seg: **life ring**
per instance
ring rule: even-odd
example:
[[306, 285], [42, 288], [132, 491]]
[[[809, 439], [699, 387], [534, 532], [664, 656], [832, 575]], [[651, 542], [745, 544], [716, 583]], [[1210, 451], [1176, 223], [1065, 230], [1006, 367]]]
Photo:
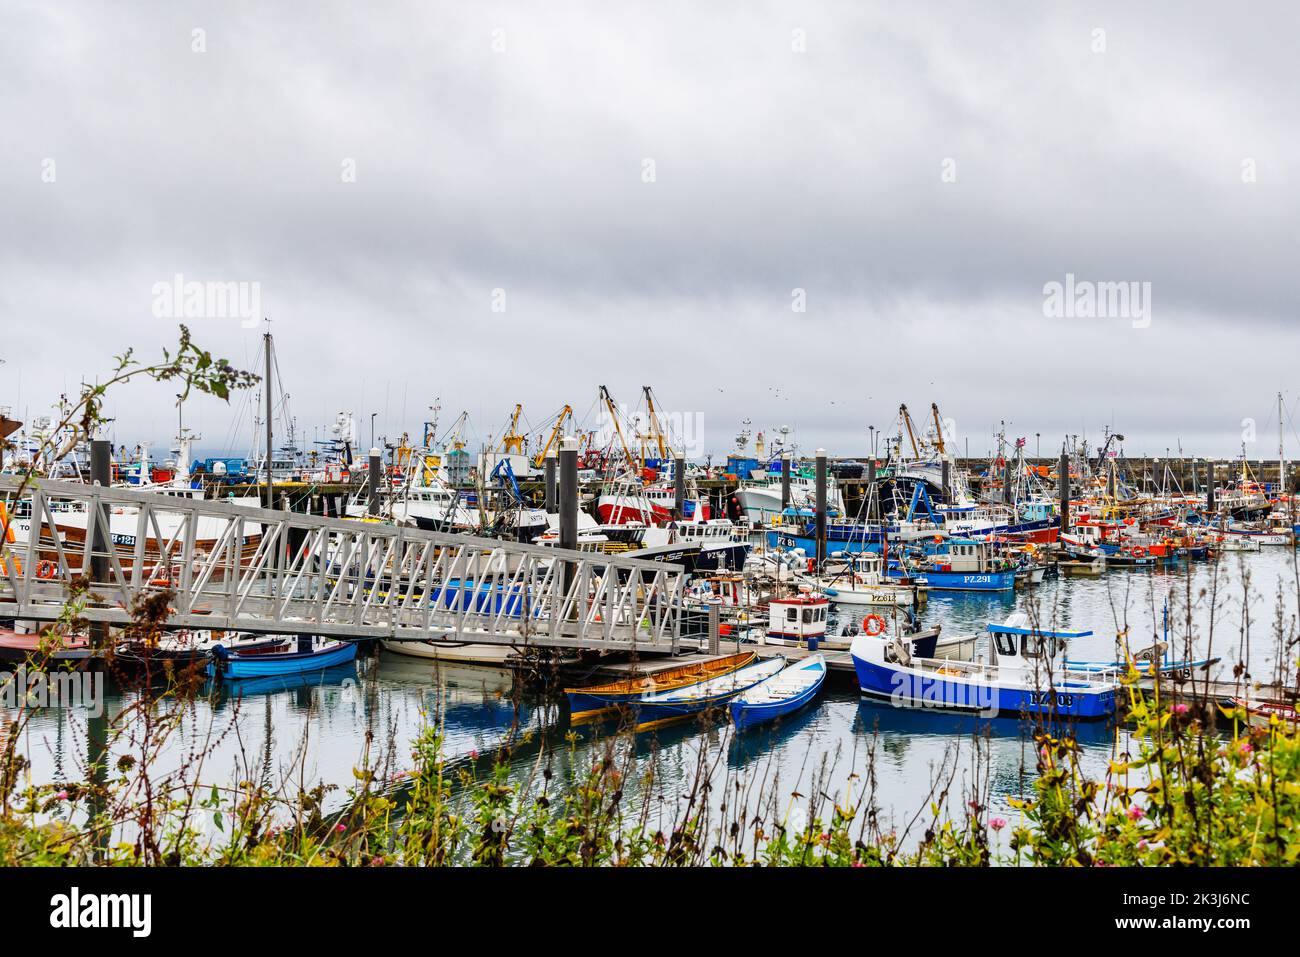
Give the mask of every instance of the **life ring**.
[[37, 565], [36, 572], [37, 578], [48, 580], [55, 578], [57, 573], [57, 568], [53, 562], [42, 560]]
[[886, 622], [883, 616], [874, 613], [867, 616], [863, 619], [863, 625], [864, 633], [872, 638], [883, 634], [886, 628]]
[[1146, 549], [1142, 546], [1134, 546], [1131, 550], [1131, 555], [1138, 558], [1145, 557], [1147, 553]]

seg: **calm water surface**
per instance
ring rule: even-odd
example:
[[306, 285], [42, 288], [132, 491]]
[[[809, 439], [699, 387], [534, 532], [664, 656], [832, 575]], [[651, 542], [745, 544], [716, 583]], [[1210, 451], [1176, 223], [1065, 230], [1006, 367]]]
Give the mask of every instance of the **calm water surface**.
[[[175, 768], [207, 748], [202, 780], [220, 784], [250, 778], [272, 783], [291, 777], [349, 787], [369, 738], [371, 760], [392, 772], [409, 765], [409, 744], [427, 719], [442, 722], [448, 754], [461, 758], [491, 751], [518, 717], [524, 725], [543, 731], [514, 758], [514, 777], [522, 785], [543, 761], [560, 785], [591, 758], [594, 745], [587, 736], [570, 748], [564, 743], [564, 710], [535, 693], [516, 691], [507, 672], [467, 666], [443, 666], [386, 652], [307, 681], [240, 682], [238, 694], [222, 690], [193, 704], [159, 760], [162, 770]], [[652, 787], [636, 774], [625, 786], [630, 807], [650, 806], [651, 819], [672, 818], [703, 760], [716, 780], [763, 782], [784, 801], [800, 785], [806, 790], [821, 771], [827, 792], [841, 798], [853, 772], [863, 776], [873, 747], [877, 800], [900, 829], [927, 803], [933, 781], [951, 776], [955, 801], [974, 776], [972, 736], [979, 732], [987, 742], [987, 764], [978, 773], [988, 779], [994, 807], [1012, 818], [1005, 801], [1022, 793], [1035, 764], [1022, 722], [902, 710], [861, 700], [850, 686], [833, 686], [812, 706], [776, 727], [755, 729], [734, 740], [728, 729], [670, 728], [619, 746], [640, 772], [655, 767]], [[921, 615], [922, 624], [940, 623], [948, 633], [980, 632], [987, 623], [1035, 605], [1040, 620], [1096, 633], [1071, 644], [1071, 657], [1113, 659], [1116, 631], [1127, 624], [1133, 649], [1145, 647], [1163, 634], [1162, 611], [1171, 590], [1172, 640], [1181, 649], [1189, 573], [1196, 652], [1222, 655], [1221, 672], [1241, 658], [1256, 677], [1271, 678], [1278, 661], [1275, 621], [1279, 582], [1285, 627], [1293, 629], [1297, 611], [1295, 554], [1271, 548], [1259, 554], [1162, 571], [1114, 571], [1098, 579], [1062, 578], [1013, 595], [934, 594]], [[35, 714], [22, 741], [36, 783], [81, 779], [86, 745], [86, 713], [53, 709]], [[1125, 747], [1125, 731], [1097, 724], [1078, 729], [1088, 766], [1100, 775], [1113, 751]], [[111, 693], [106, 713], [116, 715], [133, 696]], [[1211, 617], [1208, 590], [1219, 592], [1217, 611]], [[114, 750], [132, 749], [124, 738]]]

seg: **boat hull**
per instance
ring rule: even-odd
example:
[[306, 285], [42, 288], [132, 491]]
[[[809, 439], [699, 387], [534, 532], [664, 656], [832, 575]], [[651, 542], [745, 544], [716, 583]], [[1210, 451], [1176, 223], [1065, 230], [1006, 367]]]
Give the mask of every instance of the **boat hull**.
[[1116, 692], [1112, 687], [1102, 691], [1086, 691], [1071, 682], [1063, 681], [1056, 687], [1043, 690], [966, 681], [955, 675], [941, 675], [914, 669], [890, 667], [871, 662], [854, 653], [852, 657], [859, 686], [863, 694], [892, 702], [897, 706], [949, 711], [975, 712], [987, 717], [1009, 714], [1049, 714], [1086, 720], [1104, 719], [1113, 714], [1117, 704]]
[[281, 676], [315, 672], [353, 661], [357, 650], [355, 643], [345, 642], [338, 646], [327, 650], [308, 654], [290, 653], [279, 655], [257, 655], [242, 657], [236, 653], [223, 661], [213, 660], [207, 666], [207, 675], [232, 679]]

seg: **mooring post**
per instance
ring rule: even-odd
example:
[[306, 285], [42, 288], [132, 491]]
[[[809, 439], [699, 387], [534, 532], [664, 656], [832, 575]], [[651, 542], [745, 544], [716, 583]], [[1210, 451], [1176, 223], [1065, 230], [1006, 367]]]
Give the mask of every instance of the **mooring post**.
[[1010, 460], [1004, 459], [1003, 479], [1004, 489], [1004, 501], [1008, 504], [1012, 504], [1014, 500], [1012, 481], [1012, 468]]
[[720, 611], [721, 601], [715, 598], [708, 601], [708, 654], [717, 656], [720, 652]]
[[790, 507], [791, 497], [791, 456], [789, 452], [783, 452], [781, 456], [781, 508], [783, 512]]
[[[89, 777], [96, 787], [91, 788], [88, 804], [89, 824], [95, 826], [106, 809], [102, 789], [107, 780], [107, 765], [109, 756], [107, 711], [102, 700], [97, 708], [93, 708], [87, 720], [86, 748]], [[95, 518], [95, 534], [90, 545], [92, 550], [91, 565], [92, 591], [94, 585], [105, 582], [109, 575], [108, 551], [110, 540], [97, 514]], [[110, 441], [97, 439], [91, 441], [91, 459], [90, 474], [92, 484], [108, 490], [111, 485], [111, 462], [112, 446]], [[103, 658], [93, 652], [104, 648], [108, 643], [108, 625], [104, 622], [92, 622], [89, 627], [92, 654], [88, 669], [92, 674], [92, 681], [98, 679], [98, 695], [103, 693], [103, 676], [93, 674], [104, 670]], [[108, 848], [109, 828], [104, 828], [101, 838], [96, 841], [96, 859]], [[34, 522], [33, 534], [38, 533]]]
[[557, 464], [556, 453], [554, 449], [548, 449], [544, 458], [545, 470], [545, 510], [547, 514], [557, 514]]
[[[945, 502], [951, 501], [951, 489], [950, 461], [945, 457], [941, 462], [941, 481], [943, 498]], [[869, 481], [874, 484], [875, 466], [874, 457], [869, 463]]]
[[[577, 518], [579, 493], [577, 473], [577, 439], [566, 435], [561, 442], [559, 456], [559, 492], [560, 498], [559, 521], [559, 548], [572, 550], [577, 548]], [[576, 570], [572, 562], [565, 562], [563, 568], [564, 587], [567, 594]]]
[[[876, 473], [876, 462], [874, 454], [868, 459], [867, 468], [866, 508], [861, 511], [868, 522], [874, 520], [877, 504], [875, 495]], [[944, 463], [945, 487], [946, 491], [947, 462]]]
[[674, 459], [675, 486], [675, 495], [674, 516], [676, 520], [681, 521], [685, 519], [685, 497], [686, 493], [685, 472], [685, 461], [683, 455], [676, 455]]
[[[95, 522], [95, 534], [91, 543], [91, 577], [93, 585], [100, 585], [108, 579], [110, 563], [108, 553], [110, 542], [103, 525], [99, 520], [101, 516], [97, 515]], [[96, 439], [91, 441], [91, 459], [90, 474], [92, 484], [107, 490], [111, 485], [111, 465], [112, 443], [107, 440]], [[90, 625], [91, 648], [103, 648], [107, 643], [108, 625], [103, 622], [95, 622]]]
[[1213, 460], [1207, 459], [1206, 468], [1206, 512], [1212, 516], [1216, 509], [1215, 492], [1215, 465]]
[[1060, 503], [1060, 531], [1064, 533], [1069, 531], [1070, 527], [1069, 505], [1070, 497], [1069, 456], [1063, 452], [1060, 458], [1058, 468], [1058, 488]]
[[827, 522], [827, 455], [825, 449], [819, 448], [816, 452], [815, 482], [816, 486], [816, 569], [819, 574], [825, 562], [826, 552]]
[[372, 516], [380, 515], [380, 484], [382, 479], [381, 452], [377, 447], [373, 447], [369, 450], [368, 471], [368, 513]]

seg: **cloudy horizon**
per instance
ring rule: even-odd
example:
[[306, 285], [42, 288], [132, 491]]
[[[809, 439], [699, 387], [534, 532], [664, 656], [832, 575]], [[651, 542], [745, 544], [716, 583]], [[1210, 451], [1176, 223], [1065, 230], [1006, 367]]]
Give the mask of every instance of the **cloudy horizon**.
[[[618, 9], [575, 3], [318, 5], [311, 15], [251, 3], [124, 6], [0, 1], [1, 144], [0, 403], [30, 421], [129, 347], [148, 358], [174, 342], [184, 320], [199, 343], [245, 368], [260, 369], [262, 324], [233, 308], [186, 316], [185, 303], [159, 304], [160, 288], [173, 282], [240, 283], [271, 322], [284, 386], [303, 438], [320, 437], [340, 409], [355, 413], [361, 438], [417, 433], [436, 399], [443, 427], [466, 409], [474, 443], [498, 435], [516, 401], [537, 429], [566, 402], [591, 429], [599, 385], [631, 407], [649, 384], [666, 410], [704, 424], [703, 452], [725, 456], [744, 420], [768, 436], [787, 425], [804, 451], [863, 454], [871, 427], [892, 433], [901, 401], [922, 421], [935, 401], [973, 456], [986, 453], [999, 426], [1048, 452], [1068, 436], [1123, 432], [1128, 455], [1277, 453], [1277, 392], [1285, 393], [1287, 447], [1300, 453], [1288, 356], [1300, 354], [1294, 268], [1300, 248], [1295, 38], [1300, 8], [1273, 2], [1230, 11], [1214, 3], [997, 4], [734, 3]], [[117, 442], [166, 444], [176, 427], [172, 388], [134, 384], [109, 397]], [[205, 449], [243, 451], [253, 438], [241, 408], [199, 396], [184, 411]], [[1087, 306], [1052, 313], [1047, 287], [1122, 283], [1135, 315]]]

